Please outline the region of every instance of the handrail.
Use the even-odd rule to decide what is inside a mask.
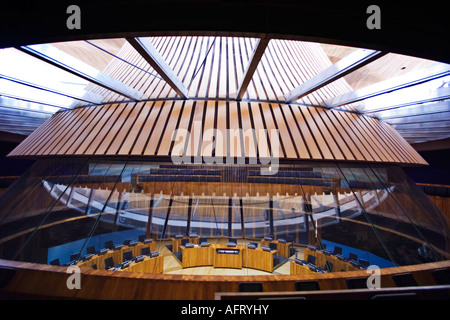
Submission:
[[[138,277],[133,273],[128,272],[96,270],[89,268],[80,268],[81,274],[81,290],[69,290],[66,284],[68,277],[72,275],[66,267],[14,261],[0,259],[0,272],[7,270],[10,278],[4,280],[0,292],[0,298],[21,296],[28,297],[80,299],[139,299],[166,300],[175,299],[190,300],[193,296],[197,300],[214,300],[216,292],[238,292],[239,282],[262,282],[264,292],[283,292],[295,290],[295,282],[303,280],[318,280],[321,290],[347,290],[346,279],[368,277],[369,273],[364,270],[332,273],[320,273],[297,275],[274,275],[225,276],[140,273]],[[398,274],[411,273],[419,286],[435,286],[439,285],[433,278],[431,274],[432,271],[450,267],[450,260],[416,265],[380,269],[381,283],[381,288],[397,288],[391,276]],[[111,280],[115,283],[114,287],[108,285]],[[104,290],[105,287],[114,288],[111,290]]]

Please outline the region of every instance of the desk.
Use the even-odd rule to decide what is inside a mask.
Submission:
[[[214,253],[214,249],[212,246],[206,247],[195,246],[191,248],[185,248],[184,246],[180,246],[181,251],[182,255],[182,268],[192,267],[197,266],[209,266],[213,265]]]
[[[316,265],[321,266],[318,263],[318,257],[317,252],[316,250],[312,250],[307,247],[304,250],[304,258],[302,258],[306,261],[308,259],[308,255],[312,255],[312,256],[316,257]],[[322,264],[324,264],[324,261],[319,262]]]
[[[273,273],[273,266],[274,256],[277,251],[275,250],[269,252],[264,250],[263,251],[261,247],[257,247],[259,248],[251,249],[245,248],[243,254],[243,266],[246,267],[260,270],[269,272]]]
[[[277,249],[278,255],[282,257],[289,258],[291,254],[290,253],[290,249],[292,246],[292,242],[281,243],[277,240],[276,240],[272,242],[277,244]]]
[[[241,245],[234,247],[229,247],[222,245],[211,245],[208,247],[195,246],[191,248],[186,248],[183,246],[179,246],[182,254],[182,268],[201,266],[213,266],[216,268],[239,268],[246,267],[260,270],[268,272],[273,272],[273,267],[274,255],[278,252],[275,250],[270,252],[262,250],[262,248],[248,249]]]
[[[290,264],[290,273],[291,275],[304,274],[309,274],[316,273],[315,271],[311,271],[308,265],[301,265],[295,262],[296,261],[291,261]]]
[[[262,239],[264,240],[261,240],[261,246],[269,246],[271,242],[277,244],[277,255],[282,257],[289,258],[290,256],[290,249],[292,245],[292,242],[290,242],[282,243],[277,240],[270,241],[266,240]]]
[[[123,269],[119,269],[118,271],[130,272],[147,273],[163,273],[164,261],[164,257],[160,255],[160,256],[152,258],[146,256],[143,261],[137,262],[132,262],[127,268]]]
[[[316,261],[315,265],[324,269],[325,269],[325,265],[327,260],[333,264],[333,272],[348,271],[360,270],[358,268],[351,265],[350,262],[339,260],[336,256],[332,255],[328,255],[324,254],[322,250],[318,250],[314,251],[309,249],[310,248],[305,248],[304,253],[304,260],[307,260],[308,255],[312,255],[316,257]]]
[[[199,236],[189,236],[189,242],[195,244],[199,244]]]
[[[123,262],[123,252],[131,250],[134,257],[141,255],[141,249],[145,247],[149,247],[151,252],[156,251],[156,244],[153,240],[152,242],[145,244],[141,242],[134,246],[128,247],[130,246],[124,246],[118,250],[108,250],[105,254],[101,255],[95,255],[90,259],[86,261],[79,261],[76,266],[85,267],[92,267],[97,264],[97,270],[105,270],[105,265],[104,260],[110,257],[113,257],[114,264],[118,264]]]
[[[216,268],[237,268],[242,269],[242,253],[244,246],[238,245],[235,247],[228,247],[224,245],[214,245],[214,259],[213,266]]]

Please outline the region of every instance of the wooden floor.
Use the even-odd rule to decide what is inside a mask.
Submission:
[[[180,262],[170,250],[166,246],[172,243],[169,241],[158,242],[158,250],[164,257],[164,274],[200,275],[225,275],[236,276],[243,275],[241,276],[255,275],[290,275],[290,264],[287,262],[274,269],[273,273],[266,272],[249,268],[236,269],[230,268],[215,268],[211,266],[187,268],[183,269]],[[209,240],[212,244],[225,244],[228,239],[213,239]],[[303,257],[303,248],[296,248],[299,258]],[[254,241],[238,239],[238,244],[246,244]],[[294,259],[295,255],[289,258]]]

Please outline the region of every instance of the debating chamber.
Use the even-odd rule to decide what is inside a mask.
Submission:
[[[32,8],[23,8],[29,29],[4,29],[0,38],[0,141],[2,151],[0,185],[0,299],[165,300],[245,300],[264,299],[319,300],[450,299],[450,183],[447,176],[450,144],[450,63],[448,48],[433,37],[418,36],[427,46],[400,43],[372,35],[377,32],[397,32],[401,28],[389,25],[389,15],[381,5],[381,27],[371,20],[363,7],[360,18],[336,27],[307,29],[304,22],[284,24],[272,18],[282,10],[289,21],[297,8],[309,23],[322,9],[283,2],[187,1],[191,7],[177,1],[142,4],[134,1],[136,17],[132,19],[124,8],[124,21],[117,25],[105,18],[114,16],[107,8],[99,14],[100,1],[68,8],[59,4],[55,20],[42,22],[42,31],[32,29]],[[200,5],[218,12],[217,19],[196,20],[195,13]],[[174,22],[159,16],[159,10],[173,11]],[[340,36],[360,22],[363,32]],[[245,20],[238,10],[259,14]],[[331,8],[323,14],[333,21]],[[145,14],[155,21],[141,21]],[[420,174],[429,180],[418,181]],[[94,27],[89,22],[100,20]]]

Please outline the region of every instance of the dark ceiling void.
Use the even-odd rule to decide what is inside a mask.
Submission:
[[[80,29],[68,29],[66,22],[70,15],[66,12],[72,1],[40,1],[36,3],[25,1],[12,1],[3,3],[0,15],[0,47],[8,47],[28,44],[87,39],[161,35],[186,35],[210,34],[242,36],[258,36],[265,35],[270,38],[286,38],[368,48],[416,56],[444,62],[450,62],[448,37],[447,12],[444,2],[433,1],[419,4],[409,1],[286,1],[253,0],[239,1],[230,0],[150,1],[135,0],[127,1],[77,1],[81,14]],[[367,21],[371,15],[368,11],[368,7],[374,4],[380,8],[380,29],[368,29]]]

